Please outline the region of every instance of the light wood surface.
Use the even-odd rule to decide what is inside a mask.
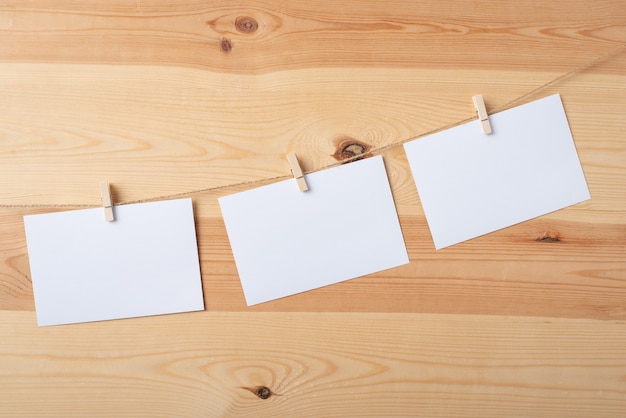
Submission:
[[[616,417],[626,411],[626,48],[523,99],[519,104],[560,92],[592,196],[590,201],[436,252],[400,142],[475,116],[471,96],[481,93],[490,112],[626,43],[626,4],[622,1],[515,2],[365,1],[256,1],[224,2],[0,0],[0,416],[597,416]],[[324,169],[355,152],[383,154],[411,261],[409,265],[250,308],[246,307],[216,198],[290,176],[285,154],[295,152],[305,172]],[[110,181],[115,204],[180,196],[193,196],[206,306],[206,312],[37,329],[22,216],[100,205],[99,181]],[[274,394],[262,401],[254,392],[266,385]]]
[[[12,336],[0,345],[0,409],[5,415],[44,416],[205,417],[349,416],[370,417],[408,416],[547,417],[619,417],[626,411],[626,328],[623,322],[542,318],[433,314],[367,313],[280,313],[208,312],[69,326],[37,328],[33,312],[5,312],[0,327],[3,336]],[[270,389],[270,396],[264,400],[255,395],[263,387]]]

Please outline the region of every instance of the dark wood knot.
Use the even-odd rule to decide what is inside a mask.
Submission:
[[[222,38],[220,41],[220,48],[223,52],[227,53],[231,51],[233,47],[232,43],[229,39],[225,38]]]
[[[268,399],[272,394],[271,390],[267,387],[263,386],[256,388],[256,395],[261,399]]]
[[[258,22],[254,18],[247,16],[238,16],[235,21],[235,27],[239,32],[248,34],[253,33],[258,29]]]
[[[249,387],[240,387],[252,393],[258,397],[259,398],[264,400],[274,395],[278,396],[282,396],[272,391],[271,390],[271,389],[265,386],[253,386]]]
[[[369,153],[371,146],[350,137],[344,137],[337,142],[336,151],[333,156],[336,160],[340,161],[349,160],[345,162],[355,161],[373,156]]]
[[[537,238],[536,241],[541,242],[547,242],[552,243],[557,242],[561,242],[561,239],[558,233],[551,231],[549,231],[544,233],[541,237]]]

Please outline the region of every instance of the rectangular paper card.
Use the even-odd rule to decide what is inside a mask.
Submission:
[[[118,206],[114,208],[116,221],[106,222],[101,208],[25,216],[24,220],[38,324],[42,326],[94,321],[203,310],[204,306],[193,212],[191,199],[175,200]]]
[[[254,305],[409,263],[408,257],[382,157],[377,156],[307,175],[308,191],[300,192],[294,178],[244,192],[220,198],[219,201],[247,304]]]
[[[559,94],[489,116],[493,134],[483,134],[478,120],[461,125],[405,144],[405,149],[435,245],[439,249],[507,227],[589,199],[590,195]]]

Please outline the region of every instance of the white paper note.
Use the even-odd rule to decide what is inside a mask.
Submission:
[[[94,321],[203,310],[204,306],[192,204],[191,198],[150,203],[115,206],[115,222],[106,222],[101,208],[25,216],[24,220],[38,322],[40,326]]]
[[[252,305],[332,284],[405,264],[409,262],[382,157],[377,156],[305,176],[310,191],[300,192],[294,179],[288,180],[218,199],[220,204],[247,304]]]
[[[405,149],[435,245],[439,249],[587,200],[590,196],[559,94],[554,95],[490,116],[493,135],[483,134],[478,120],[407,143]]]

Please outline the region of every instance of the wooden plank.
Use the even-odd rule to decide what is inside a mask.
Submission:
[[[72,416],[178,417],[357,416],[596,417],[618,417],[626,408],[626,365],[626,329],[623,322],[463,315],[296,313],[196,313],[37,329],[33,312],[2,312],[0,355],[0,416]],[[266,400],[254,395],[264,386],[272,393]]]
[[[614,244],[623,238],[623,230],[616,230],[613,225],[589,225],[582,223],[543,219],[528,222],[443,251],[434,252],[427,227],[422,218],[411,216],[402,218],[403,232],[407,241],[411,264],[407,266],[260,305],[246,307],[223,222],[218,219],[200,218],[197,225],[206,309],[212,311],[249,311],[416,312],[524,315],[602,319],[623,319],[625,314],[626,289],[623,282],[624,276],[623,248]],[[12,216],[9,228],[2,230],[5,276],[2,295],[3,309],[34,310],[29,266],[23,240],[22,209]]]
[[[517,69],[522,61],[526,70],[562,69],[564,65],[580,63],[595,56],[602,46],[625,41],[623,33],[626,12],[620,2],[605,0],[595,2],[592,8],[585,0],[576,0],[546,6],[534,0],[469,5],[461,0],[442,2],[431,0],[416,2],[398,0],[382,3],[375,0],[363,0],[338,5],[320,1],[245,0],[230,6],[220,2],[115,1],[105,6],[94,0],[82,2],[41,0],[22,4],[5,0],[0,6],[5,15],[3,37],[7,41],[0,44],[0,55],[6,60],[22,62],[66,62],[167,65],[196,67],[223,72],[254,73],[316,67],[400,67]]]

